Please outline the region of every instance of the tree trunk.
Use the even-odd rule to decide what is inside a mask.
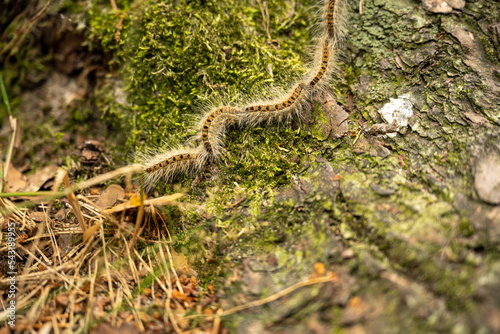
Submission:
[[[423,3],[407,0],[365,0],[362,15],[354,1],[347,20],[347,40],[338,83],[335,87],[337,101],[349,112],[349,129],[353,135],[330,144],[290,186],[276,195],[275,200],[294,203],[288,222],[303,221],[304,226],[287,236],[285,244],[294,244],[309,261],[276,250],[270,255],[287,269],[265,272],[279,281],[301,271],[304,264],[315,258],[333,267],[340,277],[336,286],[301,293],[280,307],[267,309],[264,324],[303,326],[314,332],[348,327],[354,332],[448,332],[461,333],[478,332],[491,333],[500,331],[500,265],[498,261],[500,230],[500,132],[499,2],[489,1],[468,1],[464,8],[451,10],[447,13],[433,13],[424,9]],[[384,121],[379,112],[385,104],[394,105],[398,98],[410,103],[413,114],[394,137],[374,131]],[[252,286],[266,281],[247,265],[244,276]],[[261,320],[253,322],[247,319],[238,325],[242,332],[253,332],[244,328],[262,328]],[[249,256],[244,263],[264,262],[264,258]],[[270,218],[272,227],[280,220]]]

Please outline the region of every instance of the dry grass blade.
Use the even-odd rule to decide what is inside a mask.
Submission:
[[[103,224],[98,223],[93,225],[83,233],[83,242],[87,242],[94,233],[98,230],[99,230],[102,225]]]
[[[3,173],[2,181],[0,184],[0,193],[4,192],[3,191],[4,183],[7,178],[8,170],[9,165],[11,160],[12,154],[14,147],[19,145],[20,138],[19,133],[19,124],[16,118],[13,117],[11,113],[10,103],[5,88],[1,74],[0,75],[0,87],[2,98],[6,107],[7,111],[9,115],[9,124],[12,132],[9,143],[6,160],[4,164],[2,169]]]
[[[162,247],[159,247],[160,252],[161,262],[163,264],[167,278],[166,282],[168,287],[167,294],[167,299],[165,305],[168,317],[174,329],[178,334],[183,332],[182,331],[178,325],[175,317],[170,306],[170,303],[172,299],[172,295],[173,289],[172,289],[170,273],[168,264],[167,264],[164,253]]]
[[[9,143],[6,160],[4,164],[3,165],[3,175],[2,179],[3,182],[0,183],[0,193],[2,193],[3,192],[4,182],[7,178],[9,166],[12,157],[12,153],[15,145],[18,132],[19,125],[17,119],[9,115],[9,124],[11,128],[12,132]]]
[[[60,192],[46,191],[32,192],[10,193],[6,193],[0,194],[1,198],[7,197],[22,196],[37,196],[35,197],[43,196],[49,199],[53,199],[67,196],[69,193],[89,188],[96,185],[100,184],[104,182],[124,175],[143,172],[142,166],[134,163],[134,165],[123,167],[115,170],[95,177],[86,181],[77,184]]]
[[[277,293],[263,299],[241,305],[227,310],[222,312],[219,312],[215,315],[198,314],[185,317],[188,318],[195,318],[200,317],[212,319],[220,318],[226,316],[248,309],[264,305],[270,303],[279,299],[291,293],[300,288],[312,285],[318,284],[338,281],[338,277],[332,273],[329,275],[324,277],[312,278],[302,282],[297,283]]]
[[[127,202],[119,204],[112,208],[105,210],[106,213],[109,214],[135,208],[140,207],[143,202],[144,206],[151,205],[159,206],[172,204],[178,199],[183,196],[182,192],[170,195],[164,196],[158,198],[148,199],[141,202],[141,196],[133,197]]]
[[[10,50],[8,57],[7,57],[3,63],[8,64],[10,56],[12,56],[22,43],[24,40],[35,26],[44,16],[44,14],[50,5],[52,0],[49,0],[45,5],[33,18],[31,23],[24,30],[20,37],[12,39],[0,52],[0,56]]]
[[[0,214],[2,219],[6,218],[7,216],[14,221],[15,221],[18,231],[24,231],[26,230],[31,231],[35,229],[36,225],[35,221],[30,217],[28,213],[28,209],[19,207],[14,204],[9,200],[4,198],[0,200],[0,208],[4,208]],[[5,244],[0,250],[4,250]]]
[[[136,221],[132,238],[130,241],[129,245],[129,249],[133,249],[141,228],[142,220],[143,222],[144,212],[144,205],[143,196],[140,196],[141,202],[140,201],[139,211],[136,218]]]
[[[83,218],[82,212],[81,212],[79,204],[74,193],[70,191],[67,195],[69,202],[72,207],[76,217],[78,220],[83,231],[87,231],[87,226]],[[67,189],[69,189],[71,185],[70,184],[69,178],[67,172],[64,177],[64,182]]]
[[[222,317],[247,309],[263,305],[274,301],[284,296],[289,294],[298,289],[306,286],[330,282],[334,282],[338,280],[337,276],[333,275],[329,276],[309,279],[309,280],[295,284],[281,291],[266,298],[239,306],[230,309],[223,312],[218,316]]]

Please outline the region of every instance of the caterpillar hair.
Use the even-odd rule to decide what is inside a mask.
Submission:
[[[310,81],[309,84],[310,88],[314,88],[325,76],[326,75],[329,68],[331,51],[330,53],[330,43],[328,39],[325,39],[324,42],[322,50],[322,55],[321,59],[320,68],[315,75]]]
[[[342,39],[342,32],[344,31],[343,27],[345,19],[346,0],[329,0],[328,3],[326,13],[326,28],[327,36],[332,43],[332,46],[337,47],[337,45]]]

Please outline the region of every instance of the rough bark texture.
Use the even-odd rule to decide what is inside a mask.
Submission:
[[[500,266],[498,260],[500,229],[499,186],[500,118],[500,79],[498,29],[499,3],[489,1],[469,1],[463,10],[444,15],[426,12],[420,2],[365,0],[363,16],[351,8],[347,26],[346,58],[341,66],[343,77],[336,89],[338,101],[349,111],[349,129],[355,131],[383,121],[377,111],[392,98],[407,94],[415,109],[407,128],[401,128],[395,138],[364,134],[355,142],[345,137],[340,144],[332,145],[319,154],[313,154],[305,172],[295,174],[291,185],[277,191],[274,203],[259,221],[276,237],[276,244],[264,249],[256,247],[245,256],[242,278],[249,288],[248,293],[259,295],[278,290],[277,286],[296,281],[315,261],[323,261],[341,276],[341,284],[304,290],[284,302],[233,321],[241,333],[273,331],[282,326],[295,328],[292,332],[318,332],[347,328],[353,332],[477,332],[492,333],[500,330]]]

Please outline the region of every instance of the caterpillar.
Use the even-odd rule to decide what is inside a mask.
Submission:
[[[161,179],[168,181],[172,181],[176,175],[194,173],[202,169],[205,165],[207,161],[205,155],[201,152],[199,148],[189,149],[191,148],[182,148],[178,150],[166,151],[159,154],[154,152],[143,154],[139,157],[143,161],[142,165],[146,175],[145,182],[148,190]]]
[[[330,57],[330,47],[329,49],[330,44],[328,39],[325,39],[323,49],[321,63],[320,69],[319,70],[314,77],[310,80],[309,85],[313,89],[321,80],[325,75],[327,73]]]
[[[203,119],[201,127],[201,133],[202,147],[204,148],[204,152],[206,156],[206,160],[218,160],[223,145],[222,140],[226,127],[227,127],[238,122],[237,116],[239,112],[236,108],[228,107],[224,107],[222,108],[218,108],[208,113]]]
[[[235,106],[229,106],[213,108],[207,112],[198,125],[198,135],[194,136],[198,145],[193,148],[182,148],[178,150],[147,154],[140,156],[146,177],[146,182],[149,190],[160,178],[171,182],[176,175],[200,172],[207,164],[217,162],[222,154],[224,145],[223,140],[225,132],[229,126],[252,127],[260,123],[284,122],[296,115],[300,116],[308,100],[314,92],[324,87],[334,68],[333,64],[338,51],[338,44],[341,39],[343,12],[347,0],[324,0],[323,22],[315,53],[317,60],[302,80],[298,81],[281,99],[267,100]]]
[[[304,102],[308,92],[306,86],[302,81],[289,92],[287,97],[281,100],[275,100],[256,105],[252,104],[245,107],[240,115],[240,122],[245,125],[249,125],[253,126],[257,124],[265,121],[269,122],[274,121],[280,122],[284,120],[288,120],[295,112],[299,112],[301,107],[302,102]]]
[[[330,0],[328,3],[326,18],[327,26],[328,37],[332,39],[335,38],[335,33],[336,35],[335,28],[335,14],[334,16],[336,0]]]

